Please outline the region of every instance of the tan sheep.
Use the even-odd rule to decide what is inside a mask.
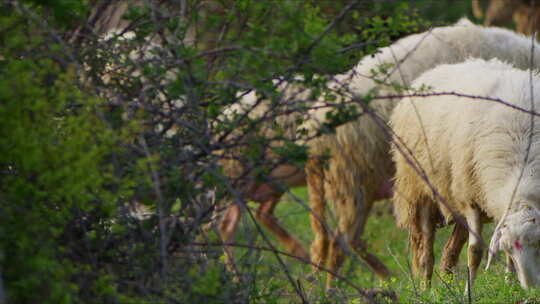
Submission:
[[[540,191],[538,187],[540,174],[540,118],[516,109],[540,109],[540,77],[497,60],[472,59],[463,63],[452,65],[442,65],[425,73],[414,81],[413,87],[429,86],[433,92],[455,92],[476,98],[450,95],[404,98],[394,110],[390,122],[395,133],[392,151],[396,169],[393,199],[398,226],[409,228],[413,259],[413,271],[429,282],[432,274],[434,261],[433,246],[436,225],[450,223],[464,218],[469,228],[468,263],[471,285],[482,257],[482,220],[486,218],[501,222],[492,242],[493,249],[503,248],[515,264],[522,286],[526,287],[540,284],[537,276],[540,270],[540,249],[537,245],[540,240]],[[507,105],[494,101],[481,100],[478,96],[503,100]]]
[[[278,222],[273,215],[274,209],[287,188],[305,185],[305,174],[303,169],[289,164],[276,164],[264,181],[258,181],[251,175],[241,178],[250,169],[243,159],[238,157],[242,153],[236,148],[219,151],[220,162],[225,174],[233,181],[237,181],[235,185],[242,198],[260,203],[255,215],[258,220],[277,237],[280,242],[295,256],[309,260],[308,253],[297,239],[290,235]],[[288,102],[290,106],[281,107],[280,111],[291,110],[292,114],[280,115],[270,118],[283,128],[285,137],[294,141],[297,125],[297,120],[303,115],[297,110],[293,109],[298,101],[302,102],[309,99],[309,91],[292,82],[283,82],[277,87],[282,94],[281,105]],[[270,106],[268,100],[260,100],[253,91],[241,98],[240,103],[230,106],[224,113],[223,117],[231,117],[236,114],[242,114],[247,113],[250,119],[259,119],[269,112]],[[230,200],[219,223],[218,231],[223,242],[229,243],[233,238],[242,214],[242,207],[235,200]],[[273,140],[261,158],[276,161],[278,157],[270,150],[274,147],[281,146],[284,142]],[[229,269],[234,270],[234,261],[233,250],[225,246],[226,258],[226,263]],[[269,124],[263,122],[261,133],[270,139],[277,135]],[[226,141],[230,141],[235,145],[239,145],[238,136],[245,135],[233,132]]]

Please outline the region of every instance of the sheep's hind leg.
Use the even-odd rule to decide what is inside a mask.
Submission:
[[[324,171],[322,161],[315,159],[309,159],[306,165],[306,172],[309,198],[311,209],[310,217],[312,230],[314,235],[314,239],[311,246],[311,259],[315,266],[314,265],[315,270],[319,270],[317,266],[326,266],[329,253],[329,234],[325,220],[325,214],[326,206],[324,186]]]
[[[274,210],[280,199],[281,194],[276,195],[270,200],[261,204],[256,214],[257,219],[262,222],[264,226],[268,228],[289,251],[292,254],[303,259],[307,261],[309,260],[309,256],[307,252],[297,239],[291,236],[277,221],[273,215]]]
[[[365,226],[367,220],[370,212],[373,201],[366,202],[363,210],[360,210],[357,220],[355,228],[347,232],[348,236],[347,238],[350,246],[368,266],[378,277],[382,279],[386,279],[391,276],[391,272],[386,266],[378,257],[373,254],[368,252],[365,244],[361,237],[363,233]]]
[[[387,267],[377,256],[373,254],[368,252],[365,245],[361,239],[359,239],[354,241],[354,245],[351,246],[357,253],[361,258],[379,278],[383,279],[387,279],[391,276],[391,272]]]
[[[363,221],[360,219],[365,216],[362,212],[358,212],[359,206],[353,199],[339,199],[334,202],[335,204],[336,217],[338,221],[337,231],[331,240],[329,246],[327,267],[331,272],[327,274],[326,289],[330,289],[335,276],[334,273],[337,273],[342,264],[344,259],[346,246],[350,245],[350,238],[354,235],[353,231],[363,227]]]
[[[365,245],[361,239],[362,234],[373,202],[361,198],[361,193],[357,193],[355,200],[346,200],[335,208],[338,216],[338,231],[332,240],[330,245],[329,258],[329,264],[328,268],[336,273],[343,262],[344,254],[343,246],[348,245],[352,248],[376,275],[382,279],[387,279],[391,274],[388,268],[374,255],[368,252]],[[327,282],[327,288],[330,287],[333,275],[329,275]]]
[[[468,231],[466,227],[462,224],[458,222],[454,226],[454,228],[450,237],[445,244],[442,255],[441,259],[440,268],[441,273],[453,274],[455,272],[455,268],[459,260],[460,253],[462,249],[468,238]]]
[[[435,234],[435,226],[436,222],[435,217],[435,207],[431,202],[422,206],[415,206],[415,208],[410,226],[410,234],[409,236],[413,254],[412,268],[415,275],[419,276],[423,279],[422,286],[425,289],[430,287],[433,270],[434,260],[433,246]]]
[[[339,232],[337,232],[330,242],[328,258],[328,269],[334,273],[337,273],[343,262],[345,254],[344,249],[348,242],[350,246],[377,276],[382,279],[386,279],[390,277],[391,273],[384,263],[376,256],[368,252],[364,243],[359,237],[361,235],[343,235]],[[326,283],[326,289],[330,288],[335,276],[329,272]]]

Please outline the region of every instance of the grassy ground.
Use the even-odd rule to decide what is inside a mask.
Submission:
[[[421,291],[419,284],[412,279],[408,255],[407,231],[396,228],[391,212],[390,202],[378,202],[368,222],[364,237],[371,251],[381,258],[392,271],[394,275],[389,281],[380,281],[367,269],[359,259],[353,256],[348,258],[340,272],[344,277],[358,287],[365,289],[380,288],[393,290],[397,294],[400,303],[469,303],[469,299],[463,293],[466,280],[466,249],[461,253],[459,271],[455,277],[445,277],[436,270],[433,277],[432,288],[426,291]],[[279,260],[273,252],[236,248],[237,264],[257,283],[251,291],[254,302],[266,303],[270,301],[278,303],[300,302],[292,285],[291,280],[298,285],[311,303],[363,303],[355,289],[340,281],[336,282],[335,287],[331,292],[324,292],[325,274],[319,273],[315,274],[309,266],[283,256]],[[485,258],[474,286],[471,303],[540,303],[540,291],[536,290],[525,291],[521,289],[514,275],[509,280],[505,280],[504,266],[502,262],[497,262],[488,272],[484,271]],[[294,234],[307,248],[312,238],[308,214],[306,210],[307,195],[305,187],[293,190],[296,200],[290,195],[284,198],[276,210],[276,216],[287,230]],[[264,247],[269,246],[262,236],[256,233],[256,227],[248,216],[244,216],[236,242]],[[435,247],[437,266],[440,252],[450,232],[449,228],[438,229]],[[493,224],[485,226],[484,240],[489,242]],[[269,233],[265,233],[273,246],[286,252]],[[251,205],[253,213],[257,204]]]

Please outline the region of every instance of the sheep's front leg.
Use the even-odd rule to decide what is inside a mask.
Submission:
[[[515,271],[515,267],[512,259],[510,255],[508,254],[506,254],[506,272],[509,273],[514,273]]]
[[[391,272],[383,262],[375,255],[367,251],[367,247],[361,238],[372,204],[373,206],[373,201],[369,200],[360,201],[365,205],[360,208],[354,224],[349,226],[345,232],[346,238],[350,246],[380,279],[387,279],[391,276]],[[341,216],[341,220],[347,217]]]
[[[476,277],[478,268],[480,264],[482,257],[482,241],[481,237],[482,229],[482,225],[480,217],[480,212],[477,208],[471,207],[466,212],[466,220],[469,227],[468,261],[469,283],[466,287],[466,294],[469,294],[471,291],[473,283]]]
[[[435,217],[435,206],[430,203],[420,206],[416,206],[411,219],[410,228],[410,245],[412,249],[413,257],[412,265],[414,274],[421,277],[424,281],[422,287],[429,288],[433,271],[434,259],[433,246],[435,234],[435,226],[436,222]]]
[[[506,263],[505,272],[505,281],[507,282],[511,282],[512,280],[512,273],[515,273],[515,267],[512,259],[510,255],[509,254],[505,254]]]

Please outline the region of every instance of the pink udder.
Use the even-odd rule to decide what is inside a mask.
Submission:
[[[391,197],[393,193],[393,183],[391,180],[387,180],[380,185],[376,194],[375,200],[378,200],[391,198]]]
[[[514,245],[517,249],[521,249],[522,247],[521,243],[519,241],[515,241],[514,244]]]

